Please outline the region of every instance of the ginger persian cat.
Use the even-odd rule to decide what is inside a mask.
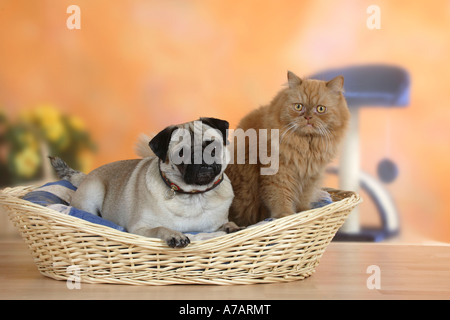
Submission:
[[[292,72],[288,72],[288,86],[277,94],[270,104],[259,108],[251,112],[240,121],[238,127],[244,130],[251,129],[279,129],[279,164],[278,173],[271,175],[261,175],[259,169],[263,166],[259,160],[256,164],[248,164],[248,143],[246,139],[246,159],[245,164],[231,164],[226,168],[226,173],[231,180],[235,195],[230,211],[230,220],[241,226],[250,225],[269,217],[279,218],[302,211],[310,209],[312,203],[323,195],[319,186],[326,166],[336,155],[347,128],[350,115],[343,93],[344,78],[339,76],[327,82],[309,79],[301,79]]]

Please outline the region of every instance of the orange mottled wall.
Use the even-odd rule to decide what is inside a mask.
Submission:
[[[450,6],[448,1],[312,1],[104,1],[0,0],[0,107],[13,117],[22,110],[47,103],[82,118],[99,146],[93,166],[116,160],[134,157],[133,145],[140,132],[156,132],[170,124],[188,121],[201,116],[213,116],[229,120],[232,128],[250,110],[268,102],[285,82],[286,69],[304,75],[330,67],[367,63],[388,63],[402,66],[410,72],[412,81],[410,107],[402,109],[366,109],[361,112],[361,167],[373,175],[379,160],[388,156],[400,166],[399,179],[388,187],[399,208],[403,222],[416,232],[438,240],[450,241],[450,203],[445,201],[450,184],[450,105],[450,62]],[[69,30],[66,26],[67,6],[77,4],[81,10],[81,30]],[[381,12],[381,30],[369,30],[366,25],[368,5],[379,5]]]

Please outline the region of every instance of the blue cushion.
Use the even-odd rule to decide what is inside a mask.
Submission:
[[[113,228],[120,231],[127,231],[121,226],[119,226],[94,214],[69,206],[70,201],[73,194],[77,188],[68,181],[64,180],[48,183],[25,195],[22,199],[43,206],[51,208],[64,214],[67,214],[94,223]]]

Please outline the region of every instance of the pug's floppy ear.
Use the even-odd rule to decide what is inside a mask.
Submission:
[[[177,128],[176,126],[169,126],[157,134],[149,143],[149,145],[152,150],[158,158],[165,162],[169,145],[169,142],[170,144],[172,134]]]
[[[229,124],[227,121],[215,118],[211,118],[203,117],[199,120],[211,127],[220,131],[223,137],[224,144],[228,144],[228,134],[227,130],[229,129]]]

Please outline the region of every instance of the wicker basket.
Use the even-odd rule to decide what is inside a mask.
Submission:
[[[19,198],[34,189],[34,187],[6,188],[0,192],[0,203],[7,211],[11,220],[18,229],[29,248],[39,270],[43,275],[59,280],[73,279],[73,270],[71,266],[75,266],[82,282],[91,283],[106,283],[140,285],[196,284],[215,284],[220,285],[266,283],[304,279],[314,272],[325,249],[352,209],[362,201],[356,193],[327,189],[335,202],[324,207],[281,218],[265,224],[204,241],[193,241],[188,247],[171,249],[161,240],[130,234],[75,218],[23,200]]]

